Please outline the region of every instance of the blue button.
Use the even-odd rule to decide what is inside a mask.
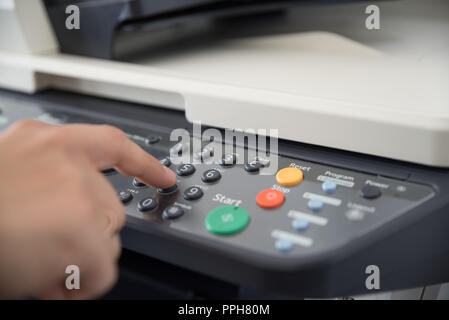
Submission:
[[[292,227],[297,231],[302,231],[308,229],[309,225],[309,221],[306,221],[308,220],[297,218],[299,219],[294,219],[292,222]]]
[[[291,241],[284,239],[278,239],[275,244],[276,251],[277,250],[282,252],[286,252],[292,250],[293,246],[293,244]]]
[[[308,203],[308,208],[313,211],[315,212],[320,211],[323,209],[324,205],[322,201],[317,199],[310,199]]]
[[[333,193],[335,192],[337,188],[337,184],[335,182],[329,181],[325,181],[322,185],[322,190],[327,193]]]

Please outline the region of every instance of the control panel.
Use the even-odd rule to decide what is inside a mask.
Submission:
[[[236,153],[223,155],[223,160],[210,164],[172,164],[169,155],[160,157],[160,161],[177,173],[177,185],[165,190],[148,187],[132,177],[124,177],[111,170],[106,173],[108,178],[116,188],[128,214],[137,218],[201,237],[206,241],[210,240],[212,246],[215,241],[269,255],[306,255],[316,251],[328,249],[356,240],[359,235],[368,232],[374,228],[395,218],[432,197],[434,193],[431,187],[356,172],[281,156],[278,160],[279,168],[274,175],[263,175],[271,164],[267,161],[251,159],[237,165],[238,159],[245,151],[237,148]],[[156,139],[149,135],[148,142],[152,142],[150,149],[156,149]],[[171,148],[182,149],[183,145],[175,144]],[[169,150],[163,148],[159,152],[169,154]]]
[[[38,104],[3,98],[0,102],[0,131],[22,118],[31,118],[56,125],[72,123],[108,123],[121,128],[128,137],[177,174],[177,184],[167,189],[156,189],[146,185],[134,177],[123,176],[113,168],[104,170],[103,174],[113,185],[126,210],[127,222],[122,239],[125,248],[228,281],[291,295],[301,294],[327,296],[357,293],[364,284],[354,284],[340,292],[334,284],[349,269],[342,266],[350,256],[361,266],[370,261],[388,264],[404,252],[394,246],[408,241],[393,242],[385,240],[381,250],[375,250],[376,241],[367,245],[391,226],[390,237],[400,235],[401,227],[405,229],[404,221],[420,208],[430,208],[439,198],[438,182],[412,181],[405,176],[396,177],[363,170],[363,165],[352,170],[350,161],[341,165],[329,164],[326,158],[316,161],[305,159],[294,149],[283,156],[281,147],[278,155],[259,154],[250,157],[247,148],[237,145],[232,150],[217,157],[217,151],[222,149],[222,144],[203,140],[191,135],[188,142],[170,141],[170,133],[175,127],[168,128],[158,124],[149,126],[137,120],[129,120],[103,113]],[[409,244],[423,244],[427,241],[412,236],[416,234],[410,228]],[[188,161],[179,162],[180,154],[187,154]],[[196,144],[203,146],[198,150],[190,150],[190,146]],[[357,279],[365,277],[363,269]],[[381,257],[382,252],[393,258]],[[438,221],[432,221],[431,225],[438,226]]]
[[[169,189],[155,189],[147,186],[133,177],[126,177],[111,168],[103,172],[116,189],[128,215],[140,219],[145,223],[153,223],[204,238],[212,246],[215,241],[269,255],[306,255],[316,251],[328,249],[356,240],[358,236],[397,217],[431,198],[434,193],[431,187],[310,162],[295,158],[279,156],[274,171],[269,159],[260,156],[250,159],[239,159],[245,156],[245,149],[237,147],[233,153],[224,154],[220,159],[209,164],[203,163],[214,155],[213,147],[204,148],[195,154],[191,153],[189,158],[195,163],[172,164],[171,156],[188,152],[193,142],[183,144],[171,141],[168,134],[151,131],[140,131],[122,124],[113,123],[123,129],[129,138],[159,159],[161,163],[170,168],[177,174],[177,184]],[[44,113],[31,109],[30,116],[38,120],[53,124],[80,122],[97,123],[94,119],[62,113]],[[274,174],[263,174],[269,169]]]

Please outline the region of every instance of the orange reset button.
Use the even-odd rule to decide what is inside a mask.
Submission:
[[[299,184],[303,179],[303,172],[299,169],[291,167],[290,167],[279,170],[276,175],[276,179],[278,183],[284,186],[293,186]]]

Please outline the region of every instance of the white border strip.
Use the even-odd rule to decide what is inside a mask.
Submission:
[[[322,175],[321,175],[317,177],[318,182],[319,181],[323,181],[321,182],[330,181],[335,183],[338,185],[351,188],[353,187],[355,183],[351,181],[342,180],[326,176]]]
[[[283,239],[288,240],[298,245],[305,247],[310,247],[313,243],[313,239],[283,231],[281,230],[276,229],[272,231],[271,236],[274,238],[279,239]]]
[[[311,223],[323,226],[327,225],[328,221],[328,219],[323,217],[313,215],[293,210],[288,211],[288,217],[295,219],[302,219],[306,220]]]
[[[336,206],[340,206],[342,201],[342,200],[334,198],[324,196],[308,192],[307,192],[305,193],[304,193],[303,197],[307,199],[316,199],[328,204]]]

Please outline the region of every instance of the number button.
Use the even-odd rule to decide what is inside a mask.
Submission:
[[[169,152],[171,153],[169,154],[176,154],[180,155],[184,152],[185,152],[189,149],[190,145],[188,143],[182,144],[184,143],[179,143],[170,148]]]
[[[219,164],[224,167],[228,167],[232,166],[236,164],[237,158],[235,154],[226,154],[220,159]]]
[[[177,191],[177,186],[176,184],[171,187],[163,189],[162,188],[158,188],[157,192],[164,195],[168,195],[173,193]]]
[[[196,160],[203,161],[209,159],[212,155],[213,157],[213,149],[209,148],[203,148],[202,150],[195,153],[194,152],[194,157]]]
[[[172,205],[168,207],[163,211],[163,218],[166,219],[176,219],[180,217],[184,214],[184,210],[180,207],[175,205]]]
[[[198,187],[192,186],[194,187],[190,187],[184,191],[184,199],[189,200],[196,200],[202,197],[203,195],[203,191]]]
[[[212,183],[217,181],[221,179],[221,174],[218,170],[212,169],[205,171],[202,176],[202,181],[206,183]]]
[[[255,160],[249,162],[244,165],[244,169],[248,172],[253,173],[259,172],[259,171],[262,166],[262,165],[259,161]]]
[[[182,176],[188,176],[192,175],[195,171],[196,170],[194,166],[191,164],[183,164],[179,166],[176,171],[177,175]]]
[[[170,167],[171,165],[171,161],[169,157],[165,157],[160,159],[159,158],[159,162],[163,165],[167,167]]]
[[[138,210],[142,212],[148,212],[153,210],[158,206],[158,202],[153,198],[145,198],[138,203]]]
[[[118,193],[119,197],[119,198],[122,203],[126,203],[132,200],[133,199],[133,195],[130,192],[126,191],[122,191]]]
[[[263,167],[269,167],[270,163],[270,159],[262,157],[257,156],[253,158],[253,160],[258,161],[262,166]]]
[[[136,178],[134,178],[133,181],[133,185],[136,187],[143,188],[147,186],[142,182],[140,181]]]
[[[145,143],[149,145],[158,143],[161,139],[161,137],[159,136],[149,136],[145,139]]]

